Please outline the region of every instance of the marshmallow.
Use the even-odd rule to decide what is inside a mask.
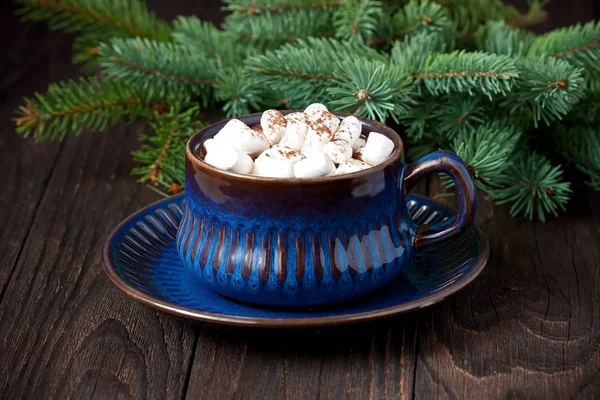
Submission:
[[[280,142],[280,145],[291,148],[295,150],[301,151],[310,122],[307,116],[301,112],[294,112],[296,113],[291,113],[285,116],[287,123],[286,129]]]
[[[291,148],[281,145],[276,145],[269,149],[264,152],[269,154],[269,157],[273,157],[279,159],[291,159],[294,163],[304,159],[305,157],[297,151]]]
[[[352,156],[352,149],[349,143],[345,141],[341,140],[335,140],[328,143],[324,146],[323,150],[331,159],[335,164],[339,164],[346,160],[350,159]]]
[[[314,104],[310,104],[304,111],[304,113],[308,115],[313,113],[317,111],[328,111],[327,107],[325,105],[318,103],[312,103]]]
[[[362,130],[362,126],[359,120],[354,116],[348,116],[341,122],[338,129],[335,133],[333,140],[344,140],[348,142],[352,147],[354,144],[359,138]]]
[[[325,144],[329,142],[328,138],[309,131],[306,136],[303,146],[301,150],[301,154],[306,157],[309,157],[323,152],[323,148]]]
[[[309,125],[309,126],[303,146],[301,152],[303,155],[307,157],[323,151],[324,145],[330,142],[333,136],[328,128],[323,124],[312,122]]]
[[[254,157],[258,155],[263,151],[269,148],[269,142],[263,133],[252,129],[242,122],[236,119],[232,119],[213,137],[218,140],[226,141],[239,150],[244,152]]]
[[[203,146],[205,150],[205,153],[207,153],[214,149],[216,149],[220,147],[220,141],[216,140],[218,139],[210,138],[203,142]]]
[[[293,168],[294,176],[298,178],[309,178],[326,176],[335,171],[335,166],[327,154],[321,152],[298,162],[294,164]]]
[[[333,114],[326,111],[321,110],[317,110],[308,115],[308,118],[317,126],[325,126],[329,130],[329,134],[332,139],[340,124],[340,119]]]
[[[263,133],[271,145],[277,144],[281,141],[282,137],[286,130],[287,122],[283,116],[279,111],[270,109],[272,110],[267,110],[262,114],[260,124],[262,128]]]
[[[281,146],[275,146],[264,151],[255,161],[252,173],[255,175],[269,177],[289,178],[294,177],[294,172],[293,170],[294,164],[304,158],[300,153],[292,149]]]
[[[237,160],[233,167],[229,170],[239,174],[249,174],[253,168],[254,162],[252,158],[247,154],[245,152],[239,151]]]
[[[208,151],[204,158],[205,162],[217,168],[241,174],[248,174],[253,168],[253,160],[249,155],[242,151],[240,151],[228,143],[214,140],[207,145],[205,141],[205,147]]]
[[[355,142],[351,144],[353,151],[355,152],[360,149],[364,147],[366,143],[366,140],[362,137],[360,137],[354,141]]]
[[[339,164],[338,168],[335,171],[335,175],[346,174],[358,171],[369,168],[371,167],[369,165],[359,160],[353,159],[349,159]]]
[[[370,132],[368,136],[366,144],[361,153],[362,157],[361,158],[364,162],[372,166],[379,164],[386,160],[392,153],[394,148],[394,143],[388,138],[386,136],[376,132]]]

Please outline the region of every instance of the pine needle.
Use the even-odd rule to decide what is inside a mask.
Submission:
[[[62,140],[70,133],[78,135],[88,129],[95,131],[103,131],[123,120],[133,121],[138,118],[152,119],[168,111],[170,106],[162,99],[151,99],[145,92],[137,90],[121,82],[115,81],[100,82],[94,77],[51,84],[45,94],[36,93],[34,97],[26,100],[26,105],[21,107],[15,120],[17,127],[17,132],[26,136],[32,135],[35,140],[47,139]]]
[[[423,85],[433,95],[453,93],[466,93],[473,95],[480,93],[491,99],[493,95],[506,95],[511,89],[518,74],[517,68],[512,60],[505,56],[474,52],[456,51],[448,54],[440,54],[430,57],[419,71],[413,73],[414,78]]]
[[[580,24],[570,27],[558,29],[537,37],[531,45],[530,54],[536,56],[541,56],[558,58],[567,61],[577,67],[582,67],[592,71],[600,71],[600,21],[598,22],[589,22],[585,24]]]
[[[335,13],[333,23],[336,30],[335,37],[342,40],[348,40],[355,43],[366,44],[373,37],[382,14],[383,9],[380,1],[374,0],[345,0],[342,5]]]
[[[134,160],[143,165],[133,169],[131,174],[140,176],[139,181],[144,182],[148,181],[154,185],[158,184],[174,192],[171,188],[173,184],[183,188],[185,180],[184,174],[185,166],[185,147],[188,139],[202,127],[202,123],[197,121],[198,107],[183,108],[188,102],[174,104],[170,112],[160,116],[157,120],[149,123],[154,134],[141,135],[140,141],[143,145],[140,149],[132,153]]]
[[[493,192],[492,197],[497,204],[511,204],[510,216],[523,215],[531,221],[534,217],[544,223],[546,219],[546,214],[557,216],[559,210],[564,210],[571,192],[570,183],[562,181],[563,172],[560,166],[552,166],[547,158],[536,153],[526,153],[519,157],[506,171],[506,175],[498,182],[503,184],[504,188]]]
[[[207,59],[199,55],[191,55],[181,47],[171,43],[153,41],[139,38],[129,39],[114,38],[107,44],[100,44],[100,60],[105,72],[109,77],[123,81],[134,87],[147,92],[149,96],[168,97],[188,96],[202,99],[206,104],[212,86],[216,78],[218,63],[213,59]]]

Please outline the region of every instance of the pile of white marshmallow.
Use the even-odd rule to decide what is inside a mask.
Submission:
[[[204,161],[217,168],[241,174],[249,174],[267,177],[290,178],[310,178],[344,174],[362,170],[376,165],[386,160],[393,152],[394,144],[388,137],[376,132],[370,132],[367,139],[361,136],[362,127],[360,121],[354,116],[349,116],[341,120],[333,114],[322,104],[310,104],[303,112],[295,112],[283,116],[278,110],[267,110],[262,115],[260,123],[262,130],[252,129],[238,119],[231,119],[214,137],[204,142],[205,154]]]

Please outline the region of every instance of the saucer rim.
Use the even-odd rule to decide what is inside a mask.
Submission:
[[[463,276],[461,280],[437,292],[407,303],[370,311],[330,316],[285,318],[248,317],[208,312],[180,306],[154,297],[131,286],[118,275],[110,257],[110,251],[116,239],[117,234],[132,220],[163,203],[172,203],[180,201],[179,197],[185,197],[185,192],[177,195],[162,199],[142,208],[124,219],[113,229],[105,241],[102,251],[102,257],[103,269],[113,284],[133,300],[160,311],[173,315],[199,321],[232,326],[275,328],[305,328],[344,325],[371,321],[390,317],[414,311],[436,304],[461,291],[481,273],[489,260],[489,242],[476,225],[469,227],[475,232],[477,241],[480,245],[480,252],[476,264],[469,273]],[[425,196],[410,194],[411,197],[423,199],[445,209],[449,208]]]

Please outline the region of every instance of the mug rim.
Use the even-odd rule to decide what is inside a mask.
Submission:
[[[197,155],[193,149],[203,142],[197,143],[206,131],[214,128],[218,125],[226,123],[232,119],[238,119],[245,123],[243,119],[262,116],[262,112],[258,112],[225,119],[214,123],[203,128],[197,132],[187,141],[186,148],[186,159],[193,163],[197,169],[198,168],[204,172],[212,175],[216,175],[229,180],[237,180],[241,181],[270,184],[295,185],[324,183],[339,182],[364,177],[384,170],[399,160],[402,156],[404,147],[403,142],[399,134],[394,130],[388,126],[380,122],[356,115],[337,112],[331,113],[342,119],[352,115],[361,121],[361,125],[366,126],[370,126],[375,125],[375,129],[370,128],[371,132],[375,132],[383,134],[394,142],[394,149],[392,153],[384,162],[366,169],[345,174],[320,177],[306,178],[288,178],[268,177],[246,174],[241,174],[219,169],[207,163]],[[303,110],[277,110],[285,115],[295,112],[303,112]]]

